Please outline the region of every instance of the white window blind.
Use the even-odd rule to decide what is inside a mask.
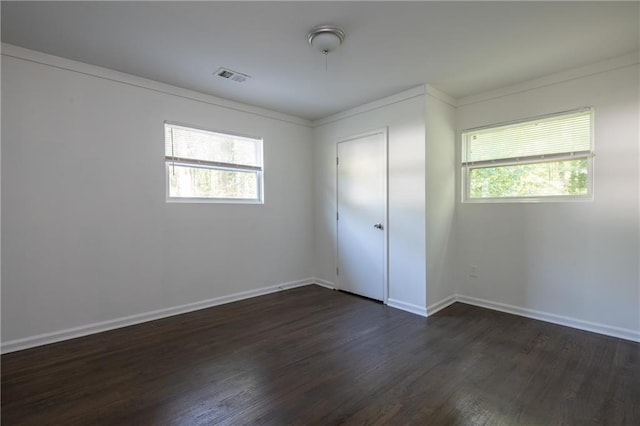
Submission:
[[[464,164],[478,166],[484,164],[509,163],[547,159],[558,156],[577,155],[588,155],[592,149],[591,108],[566,114],[557,115],[506,125],[469,131],[465,132],[466,146]]]
[[[261,140],[257,139],[185,127],[166,123],[165,128],[165,157],[171,161],[180,162],[187,162],[194,165],[227,167],[236,168],[240,167],[249,170],[261,170],[262,166],[261,149]]]

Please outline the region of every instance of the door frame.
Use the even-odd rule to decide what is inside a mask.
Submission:
[[[338,227],[339,195],[338,187],[339,183],[338,164],[338,146],[340,143],[347,142],[365,137],[382,134],[384,146],[383,153],[383,162],[384,166],[383,171],[384,188],[383,192],[384,212],[384,217],[382,218],[383,230],[383,298],[382,303],[386,305],[388,301],[389,285],[388,275],[389,275],[388,269],[389,261],[388,251],[389,231],[388,223],[389,207],[388,194],[389,190],[388,179],[389,172],[388,151],[388,125],[383,128],[367,132],[357,134],[339,139],[335,144],[335,155],[336,159],[335,168],[335,180],[336,184],[335,188],[336,204],[335,241],[336,289],[340,290],[340,275],[338,270],[339,262],[339,231]]]

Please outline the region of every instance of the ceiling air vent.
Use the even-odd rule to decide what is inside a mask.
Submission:
[[[233,81],[240,83],[244,83],[247,79],[251,78],[249,75],[241,73],[229,69],[223,68],[219,68],[215,73],[216,76]]]

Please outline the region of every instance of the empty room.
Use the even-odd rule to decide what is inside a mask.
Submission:
[[[7,425],[327,425],[332,424],[427,425],[640,425],[640,2],[437,2],[355,1],[221,2],[1,1],[1,421]]]

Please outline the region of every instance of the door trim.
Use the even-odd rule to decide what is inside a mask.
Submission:
[[[389,166],[388,125],[380,129],[362,133],[339,139],[335,144],[335,158],[338,159],[338,144],[340,143],[375,135],[379,134],[383,135],[384,151],[384,177],[383,175],[384,185],[383,197],[384,203],[384,217],[382,221],[384,227],[383,232],[383,298],[382,303],[388,305],[389,287],[389,259],[388,252],[389,230],[388,222],[389,208],[388,196],[389,188],[388,182]],[[336,272],[336,289],[340,290],[340,276],[338,272],[339,258],[338,211],[339,207],[338,190],[338,165],[334,161],[335,173],[335,183],[336,181],[335,192],[336,217],[335,226],[335,257],[334,261]]]

